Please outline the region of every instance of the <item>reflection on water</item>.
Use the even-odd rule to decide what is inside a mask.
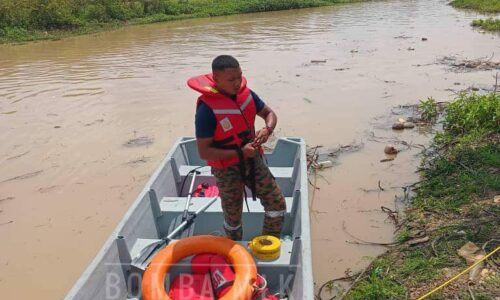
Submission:
[[[5,241],[0,248],[0,292],[7,297],[48,299],[61,298],[71,286],[114,227],[174,140],[180,135],[192,135],[195,94],[186,88],[185,81],[189,76],[208,71],[212,57],[222,53],[234,54],[240,60],[251,87],[279,114],[279,134],[303,136],[312,145],[335,146],[363,140],[365,147],[359,152],[342,156],[339,165],[322,173],[311,209],[315,280],[319,283],[342,274],[348,268],[355,270],[369,262],[362,257],[379,255],[383,249],[346,243],[345,228],[360,238],[379,241],[391,240],[394,228],[379,211],[381,205],[394,208],[394,196],[401,193],[399,186],[417,180],[413,171],[418,162],[418,149],[405,150],[392,162],[379,164],[385,145],[366,139],[371,134],[423,144],[429,139],[413,130],[395,134],[388,129],[393,119],[390,108],[399,104],[412,103],[431,95],[440,100],[450,99],[449,88],[465,87],[474,83],[489,84],[492,72],[451,73],[433,62],[438,58],[448,54],[471,58],[490,55],[500,49],[497,36],[479,33],[468,26],[476,14],[452,9],[443,1],[426,0],[410,1],[401,0],[365,3],[310,9],[191,20],[132,27],[109,32],[51,42],[41,42],[18,46],[0,46],[0,225],[0,238]],[[153,145],[135,148],[122,147],[127,140],[145,136],[155,141]],[[386,190],[379,193],[365,193],[363,189],[376,188],[379,179]],[[375,117],[377,128],[372,128]]]

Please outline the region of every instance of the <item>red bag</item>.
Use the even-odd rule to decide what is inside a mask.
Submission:
[[[235,278],[235,274],[232,269],[231,266],[223,256],[217,255],[213,255],[210,261],[210,275],[214,292],[217,298],[219,298],[226,294],[231,288]]]
[[[235,274],[230,264],[224,256],[206,253],[204,254],[199,254],[194,256],[191,261],[191,268],[193,273],[199,275],[209,273],[215,299],[219,299],[223,296],[230,290],[235,279]],[[267,287],[267,282],[264,277],[258,274],[256,284],[256,290],[252,296],[252,300],[278,300],[279,298],[269,293],[269,289]]]
[[[214,254],[208,253],[204,253],[202,254],[198,254],[194,256],[191,260],[191,270],[193,274],[201,274],[203,275],[209,273],[210,269],[210,261]]]
[[[169,293],[169,297],[174,300],[183,300],[187,299],[196,300],[215,300],[209,274],[181,274],[175,278],[171,285]]]
[[[203,183],[198,185],[193,193],[193,196],[196,197],[215,197],[219,195],[219,191],[216,185],[208,185],[208,183]]]

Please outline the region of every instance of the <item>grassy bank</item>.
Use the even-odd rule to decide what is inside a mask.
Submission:
[[[487,253],[500,245],[500,203],[494,203],[494,196],[500,194],[500,94],[488,95],[461,95],[446,108],[444,119],[444,130],[436,135],[432,147],[425,152],[420,171],[422,180],[416,187],[415,195],[406,211],[406,221],[398,232],[398,239],[400,243],[386,254],[376,259],[360,278],[348,294],[346,299],[414,299],[426,293],[457,274],[468,266],[464,259],[457,255],[457,251],[468,241],[472,242]],[[483,268],[490,271],[496,269],[496,273],[485,273],[470,284],[467,273],[427,299],[494,299],[500,289],[500,276],[498,269],[500,254],[496,253]]]
[[[341,3],[358,2],[362,0],[134,0],[0,0],[0,42],[16,42],[46,39],[59,39],[70,35],[85,34],[105,30],[113,29],[124,25],[149,23],[191,18],[216,16],[245,13],[292,9],[330,5]]]
[[[459,8],[470,9],[484,13],[500,13],[500,0],[455,0],[450,3],[453,7]],[[498,32],[500,31],[500,19],[489,18],[487,19],[482,19],[474,20],[471,24],[472,26],[480,28],[484,30]]]
[[[472,26],[481,28],[481,29],[489,31],[495,31],[499,32],[500,30],[500,19],[496,19],[490,18],[488,19],[482,19],[474,20],[471,24]]]
[[[471,9],[482,12],[489,13],[496,13],[500,12],[500,1],[496,0],[455,0],[450,3],[454,7],[458,8]]]

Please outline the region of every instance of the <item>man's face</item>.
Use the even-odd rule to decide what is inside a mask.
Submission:
[[[222,71],[216,70],[213,74],[213,78],[216,84],[217,89],[229,95],[236,95],[241,87],[242,77],[242,72],[240,67],[236,68],[228,68]]]

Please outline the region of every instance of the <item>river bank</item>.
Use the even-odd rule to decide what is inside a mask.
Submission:
[[[424,151],[420,169],[421,180],[410,187],[415,193],[405,212],[405,221],[397,227],[397,238],[389,252],[375,259],[369,267],[359,274],[346,274],[347,279],[354,280],[353,287],[347,295],[347,299],[418,299],[448,280],[496,249],[500,243],[500,94],[492,93],[487,95],[462,94],[448,104],[444,112],[443,123],[443,130],[435,135],[432,146]],[[500,286],[500,275],[498,271],[499,253],[452,281],[441,289],[426,295],[431,299],[495,299]],[[438,118],[438,110],[421,106],[422,113]],[[330,288],[334,287],[338,280],[334,280],[329,283]]]
[[[453,7],[466,9],[470,9],[481,13],[492,14],[500,13],[500,1],[492,0],[455,0],[450,3]],[[474,20],[471,24],[472,26],[480,28],[487,31],[500,32],[500,19],[490,17],[485,19],[480,19]]]
[[[259,12],[284,10],[333,5],[344,3],[360,2],[364,0],[254,0],[250,1],[244,0],[221,1],[197,0],[193,1],[155,0],[120,1],[116,0],[81,1],[73,0],[25,1],[4,0],[0,4],[0,43],[23,42],[41,40],[57,40],[71,36],[88,34],[116,29],[125,26],[154,23],[177,20]]]

